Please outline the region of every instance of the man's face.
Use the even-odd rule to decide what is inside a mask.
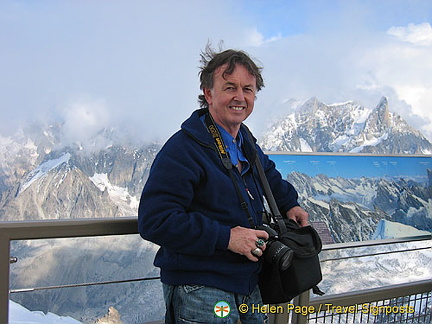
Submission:
[[[227,75],[223,78],[223,73],[227,67],[227,63],[215,70],[214,77],[214,82],[213,89],[204,88],[204,94],[209,106],[209,110],[216,123],[220,125],[234,137],[236,137],[241,123],[251,114],[253,110],[256,92],[256,78],[248,72],[248,70],[241,64],[237,64],[232,74]]]

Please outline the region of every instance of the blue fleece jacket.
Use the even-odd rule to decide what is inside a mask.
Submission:
[[[181,129],[166,142],[156,157],[141,196],[138,215],[139,219],[139,232],[144,239],[154,242],[160,246],[154,261],[155,266],[161,267],[161,281],[170,285],[188,284],[205,285],[240,294],[248,294],[256,287],[261,266],[259,262],[252,262],[244,256],[232,252],[227,249],[230,237],[230,229],[237,226],[251,227],[246,212],[242,209],[238,195],[228,172],[223,165],[217,152],[212,137],[199,117],[209,111],[201,109],[196,111],[182,124]],[[288,210],[297,205],[297,193],[291,184],[282,179],[274,164],[255,143],[250,143],[242,125],[241,130],[243,137],[243,152],[250,162],[254,153],[253,146],[255,145],[282,215]],[[255,168],[249,169],[242,177],[235,167],[234,176],[247,204],[255,225],[262,225],[263,194]],[[248,195],[246,189],[252,194],[253,199]]]

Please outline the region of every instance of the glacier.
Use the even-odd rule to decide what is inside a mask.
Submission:
[[[130,194],[127,188],[114,185],[109,181],[107,173],[95,173],[92,177],[88,177],[96,186],[99,190],[103,192],[103,191],[107,190],[110,197],[113,202],[114,202],[120,207],[123,207],[123,210],[128,210],[126,211],[134,210],[138,210],[139,201],[137,197]],[[122,206],[127,206],[125,208]]]
[[[29,187],[35,182],[39,179],[43,177],[50,171],[54,169],[64,163],[67,163],[71,157],[71,153],[64,153],[63,155],[56,159],[52,159],[45,162],[40,165],[35,169],[28,174],[26,179],[24,183],[20,186],[19,194],[26,190]]]

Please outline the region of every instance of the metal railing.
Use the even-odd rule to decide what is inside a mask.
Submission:
[[[0,222],[0,323],[8,323],[9,315],[9,296],[10,262],[13,262],[10,253],[10,242],[16,240],[66,238],[138,234],[137,217],[130,218],[89,219],[69,220],[54,220],[23,222]],[[324,323],[326,318],[331,318],[330,322],[333,322],[333,317],[338,314],[332,309],[328,309],[327,305],[336,305],[342,307],[356,307],[356,311],[362,313],[362,309],[356,306],[383,300],[426,293],[427,297],[417,298],[425,303],[431,303],[432,279],[420,282],[380,288],[371,289],[315,298],[309,298],[309,292],[303,294],[294,300],[293,305],[301,307],[307,307],[315,312],[309,312],[306,316],[288,309],[271,317],[271,321],[276,324],[296,323],[300,324],[309,322]],[[346,243],[327,245],[323,247],[323,251],[337,250],[418,241],[431,240],[431,235],[398,239],[394,239]],[[330,262],[336,259],[328,259],[321,262]],[[393,302],[388,305],[397,305]],[[427,248],[431,249],[430,244]]]

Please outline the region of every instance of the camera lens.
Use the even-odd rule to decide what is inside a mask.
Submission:
[[[278,241],[272,241],[267,244],[266,253],[266,257],[267,261],[273,263],[277,264],[282,271],[286,270],[290,266],[292,262],[293,255],[293,251],[285,245]]]
[[[279,263],[279,268],[283,271],[287,270],[291,264],[292,262],[293,256],[294,254],[292,250],[287,247],[286,248],[284,251],[283,255],[281,255]]]

